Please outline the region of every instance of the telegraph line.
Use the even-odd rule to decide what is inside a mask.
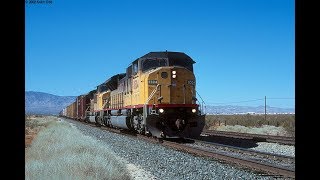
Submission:
[[[266,98],[269,99],[296,99],[294,98]]]
[[[259,99],[256,99],[243,101],[231,102],[225,102],[221,103],[223,102],[217,103],[207,103],[210,104],[226,104],[239,103],[247,102],[251,102],[263,100],[265,99],[263,98]]]
[[[294,99],[296,98],[268,98],[264,99],[266,98],[258,98],[256,99],[247,100],[241,101],[227,102],[207,102],[207,104],[227,104],[242,103],[248,102],[261,101],[265,101],[267,99]]]

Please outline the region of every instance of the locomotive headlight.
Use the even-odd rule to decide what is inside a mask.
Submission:
[[[165,112],[164,111],[164,109],[160,108],[159,111],[161,113]]]
[[[172,71],[172,74],[175,75],[176,73],[176,71]]]
[[[176,78],[176,74],[174,74],[173,73],[172,78]]]
[[[192,109],[192,113],[196,113],[196,109]]]

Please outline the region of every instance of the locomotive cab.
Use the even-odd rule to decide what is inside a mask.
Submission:
[[[133,100],[132,104],[139,104],[143,106],[142,113],[141,115],[137,117],[143,125],[136,125],[136,127],[144,127],[146,132],[150,132],[153,136],[160,137],[194,137],[199,136],[204,126],[204,116],[200,115],[199,107],[196,103],[196,93],[195,89],[196,83],[193,71],[193,64],[195,63],[190,57],[183,53],[175,52],[151,52],[133,62],[132,66],[133,82]]]

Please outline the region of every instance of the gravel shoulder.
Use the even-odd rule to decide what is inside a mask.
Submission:
[[[283,145],[275,143],[261,142],[257,142],[258,146],[256,147],[250,148],[250,149],[258,151],[270,153],[282,155],[288,156],[295,157],[295,146],[285,145]]]
[[[126,161],[133,174],[132,174],[135,179],[274,179],[272,177],[261,175],[253,172],[216,161],[205,158],[192,156],[192,155],[170,149],[158,144],[151,144],[146,142],[122,135],[111,133],[101,129],[85,125],[75,121],[64,119],[66,121],[71,123],[83,133],[96,138],[102,143],[108,145],[113,152]]]
[[[267,135],[284,136],[289,136],[285,129],[282,127],[278,127],[267,125],[262,125],[264,126],[258,128],[256,127],[247,127],[238,125],[232,126],[226,125],[228,126],[219,126],[215,128],[215,130],[220,131],[238,132],[242,133],[257,134]],[[295,157],[295,146],[289,145],[284,145],[276,143],[262,142],[258,142],[256,147],[249,148],[258,151],[283,155]]]

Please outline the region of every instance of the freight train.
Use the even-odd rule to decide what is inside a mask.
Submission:
[[[168,138],[172,137],[193,138],[200,136],[205,124],[205,118],[200,104],[196,97],[196,81],[194,73],[193,65],[195,61],[183,52],[175,52],[163,51],[161,52],[151,52],[133,61],[126,69],[125,73],[116,74],[99,85],[93,90],[83,95],[78,96],[75,101],[60,112],[61,116],[91,123],[94,123],[99,126],[106,126],[121,129],[126,129],[138,133],[159,138]]]

